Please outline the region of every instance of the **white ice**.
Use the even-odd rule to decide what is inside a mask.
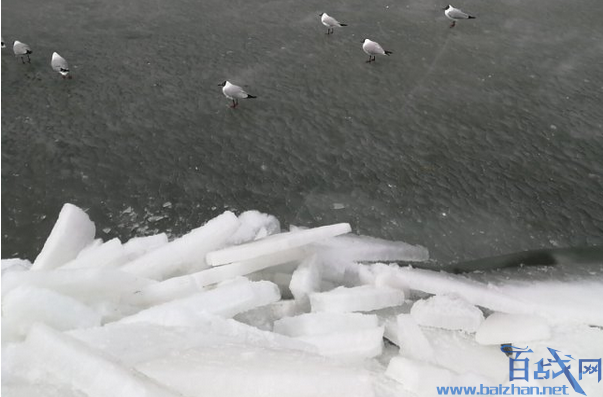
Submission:
[[[498,345],[506,343],[511,343],[526,342],[538,340],[546,340],[550,338],[551,334],[551,329],[544,319],[535,315],[496,313],[493,313],[481,324],[476,333],[475,338],[478,343],[486,345]]]
[[[330,291],[318,293],[313,293],[309,296],[313,313],[322,311],[329,312],[340,312],[371,311],[393,306],[401,305],[404,301],[404,295],[402,291],[386,287],[378,287],[367,285],[350,288],[339,287]]]
[[[41,251],[33,263],[32,270],[47,270],[56,268],[75,258],[80,251],[94,240],[95,232],[95,225],[84,211],[77,207],[71,204],[66,204],[62,207],[57,221],[54,226]]]
[[[204,225],[173,241],[147,253],[123,265],[121,269],[126,272],[153,279],[161,280],[178,275],[194,272],[207,268],[204,258],[207,253],[223,246],[228,238],[238,229],[240,223],[234,213],[227,211],[221,215],[211,220]]]
[[[342,223],[309,229],[276,234],[249,243],[233,246],[216,251],[208,253],[206,257],[207,263],[212,266],[217,266],[235,262],[244,261],[286,250],[325,240],[325,239],[347,233],[351,232],[351,226],[347,223]]]
[[[451,330],[460,330],[468,332],[475,332],[480,325],[485,320],[482,311],[462,298],[454,294],[443,294],[416,301],[412,307],[410,314],[420,325],[441,328]]]

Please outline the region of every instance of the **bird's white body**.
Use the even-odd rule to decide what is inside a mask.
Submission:
[[[447,18],[454,21],[464,19],[468,19],[472,18],[470,15],[450,5],[448,5],[448,6],[445,10],[445,14]]]
[[[379,55],[385,55],[385,50],[376,42],[372,41],[366,38],[362,46],[364,52],[370,56]]]
[[[329,28],[337,27],[341,27],[342,26],[340,22],[339,22],[334,18],[330,16],[326,13],[321,14],[321,21],[323,25]]]
[[[223,93],[227,98],[232,100],[237,99],[244,99],[249,97],[249,94],[242,89],[241,87],[230,83],[230,82],[227,81],[222,89]]]
[[[52,68],[63,76],[67,76],[69,73],[69,67],[67,61],[57,53],[55,51],[52,56],[51,63]]]
[[[29,46],[26,44],[19,41],[15,41],[13,47],[14,54],[17,56],[21,56],[29,54],[32,52]]]

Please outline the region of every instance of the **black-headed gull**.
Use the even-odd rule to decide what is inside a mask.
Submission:
[[[256,96],[251,95],[246,92],[239,86],[233,84],[228,81],[225,81],[219,85],[223,87],[222,90],[223,94],[229,99],[232,100],[232,105],[229,107],[236,108],[238,104],[238,99],[257,98]]]
[[[69,75],[69,67],[67,61],[57,53],[55,51],[52,56],[51,63],[52,69],[59,73],[60,73],[63,78],[67,78],[65,77],[71,78],[71,75]]]
[[[372,41],[368,39],[365,39],[362,46],[364,52],[369,55],[369,60],[365,62],[369,63],[375,61],[376,61],[376,55],[389,55],[393,52],[385,50],[376,42]]]
[[[23,64],[24,63],[25,63],[23,56],[27,56],[28,61],[30,64],[30,59],[29,54],[32,54],[30,47],[26,44],[19,41],[15,41],[13,47],[13,49],[15,56],[20,56]]]
[[[347,26],[347,24],[341,23],[339,22],[334,18],[330,16],[326,13],[321,13],[323,14],[320,14],[322,24],[328,28],[327,33],[328,34],[333,34],[334,32],[334,27],[340,27]]]
[[[451,23],[450,28],[452,28],[456,25],[456,21],[458,20],[465,19],[475,19],[475,16],[470,15],[466,13],[459,9],[453,7],[453,6],[449,5],[445,8],[444,9],[445,13],[446,17],[447,17],[452,20],[452,25]]]

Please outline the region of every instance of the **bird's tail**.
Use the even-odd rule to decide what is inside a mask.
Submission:
[[[469,19],[476,19],[476,17],[474,16],[469,15],[468,18]]]
[[[343,27],[348,26],[348,25],[344,23],[340,23],[339,25]]]
[[[385,50],[385,52],[384,50],[385,54],[389,56],[389,55],[393,53],[394,52],[390,51]]]
[[[249,98],[254,99],[258,97],[256,96],[250,95],[248,94],[247,98]]]

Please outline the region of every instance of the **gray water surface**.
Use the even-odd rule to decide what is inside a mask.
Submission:
[[[9,45],[2,53],[2,257],[35,258],[65,201],[84,207],[98,226],[98,237],[122,239],[164,231],[177,236],[226,210],[255,209],[275,214],[283,223],[310,226],[349,221],[355,232],[427,246],[435,261],[450,262],[529,249],[603,244],[603,31],[600,20],[603,4],[600,0],[467,0],[452,4],[478,16],[449,30],[440,1],[280,0],[127,0],[3,0],[2,5],[2,35]],[[240,109],[230,109],[218,86],[226,78],[259,98],[241,101]],[[367,37],[395,53],[368,65],[360,44]],[[62,80],[49,66],[53,50],[69,60],[74,80]],[[12,40],[27,42],[33,48],[32,63],[24,65],[12,55]],[[317,15],[325,11],[349,25],[328,36]]]

